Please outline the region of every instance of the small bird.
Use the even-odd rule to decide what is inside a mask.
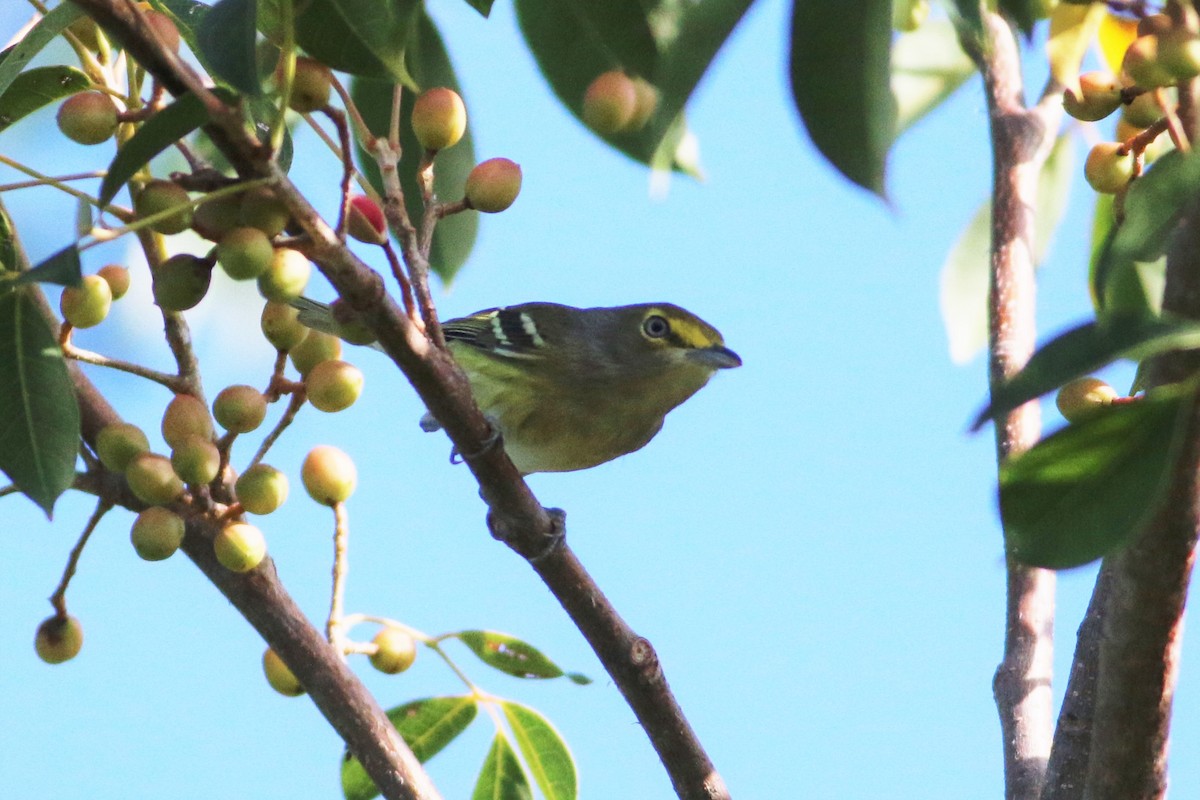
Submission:
[[[593,467],[642,448],[660,431],[666,414],[702,388],[717,370],[738,367],[742,362],[715,328],[681,307],[663,302],[612,307],[578,308],[553,303],[535,302],[481,311],[441,323],[449,349],[468,378],[475,401],[497,428],[507,453],[521,474],[573,471]],[[301,309],[300,321],[311,328],[337,333],[328,306],[303,298],[293,304]],[[421,426],[429,431],[438,427],[428,414]]]

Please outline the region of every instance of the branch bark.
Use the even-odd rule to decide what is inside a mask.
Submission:
[[[222,105],[185,64],[158,44],[140,19],[120,0],[74,0],[130,51],[131,55],[172,94],[192,91],[210,112],[209,135],[243,178],[268,177],[309,239],[306,253],[362,321],[377,335],[380,346],[404,373],[432,414],[437,418],[460,453],[478,453],[467,460],[489,508],[489,524],[494,534],[529,561],[574,620],[632,707],[660,757],[680,798],[687,800],[719,800],[730,795],[669,690],[651,646],[628,628],[563,540],[562,517],[542,507],[501,448],[493,447],[493,429],[476,407],[464,375],[446,351],[433,345],[387,295],[381,277],[352,254],[250,134],[236,110]],[[296,633],[289,633],[287,647],[302,656]],[[308,682],[284,650],[279,651],[307,688]]]
[[[1053,143],[1061,106],[1046,102],[1031,110],[1025,106],[1019,53],[1012,27],[998,15],[985,13],[985,40],[973,53],[982,73],[989,109],[993,157],[992,261],[989,288],[989,385],[994,388],[1020,370],[1034,351],[1036,335],[1034,257],[1034,227],[1039,173]],[[1007,580],[1004,654],[994,676],[993,687],[1003,735],[1006,799],[1031,800],[1039,796],[1051,747],[1053,639],[1055,577],[1052,572],[1022,565],[1010,555],[1006,558]],[[996,424],[996,447],[998,463],[1031,447],[1040,436],[1040,412],[1036,403],[1028,403]]]

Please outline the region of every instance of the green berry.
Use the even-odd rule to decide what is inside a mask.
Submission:
[[[635,131],[644,128],[657,109],[660,97],[656,86],[639,77],[633,79],[636,101],[633,114],[627,126],[627,130]]]
[[[219,242],[223,236],[234,229],[242,226],[241,218],[242,198],[238,196],[226,195],[213,200],[206,200],[196,207],[193,214],[193,227],[197,234],[210,241]]]
[[[236,433],[247,433],[257,429],[265,417],[267,406],[266,397],[254,387],[246,385],[235,385],[224,388],[217,396],[213,403],[213,414],[216,420],[225,430]]]
[[[522,181],[522,173],[519,165],[506,158],[493,158],[476,165],[469,174],[466,182],[465,191],[466,200],[470,207],[485,213],[497,213],[510,207],[520,192]]]
[[[441,150],[452,146],[460,141],[466,130],[467,120],[465,106],[459,94],[450,88],[438,87],[426,91],[417,97],[413,107],[412,118],[412,126],[418,142],[428,150]]]
[[[145,433],[135,425],[127,423],[115,423],[101,428],[96,438],[96,452],[104,466],[113,471],[123,473],[133,458],[150,450],[149,443]]]
[[[185,523],[181,517],[170,510],[160,507],[151,507],[138,515],[131,529],[131,541],[138,555],[143,559],[149,561],[163,560],[173,555],[182,543],[185,535]]]
[[[211,418],[205,404],[193,395],[181,394],[173,398],[164,411],[161,428],[163,438],[171,448],[180,447],[188,437],[193,436],[212,441],[214,431]]]
[[[298,321],[299,310],[285,303],[268,301],[263,308],[260,323],[264,337],[278,350],[291,350],[303,341],[310,330]]]
[[[220,454],[217,448],[210,440],[196,436],[188,436],[181,444],[172,451],[171,462],[174,472],[188,485],[207,485],[215,479],[220,467]]]
[[[264,652],[262,661],[264,673],[269,684],[276,692],[288,697],[296,697],[304,694],[304,690],[299,681],[283,661],[272,649],[268,648]]]
[[[338,359],[342,352],[342,343],[338,337],[315,330],[309,330],[304,339],[289,351],[289,355],[294,366],[302,376],[307,376],[316,365],[326,361]]]
[[[286,475],[273,467],[260,463],[251,467],[239,477],[235,485],[235,490],[239,501],[247,512],[258,515],[264,515],[272,513],[280,507],[287,499],[289,487]]]
[[[99,275],[88,275],[83,277],[79,286],[64,288],[60,300],[60,310],[65,320],[76,328],[89,328],[99,324],[107,317],[112,303],[112,291],[107,281]]]
[[[610,135],[625,130],[633,119],[637,103],[637,93],[632,80],[623,72],[614,70],[600,74],[588,87],[583,98],[582,116],[585,124],[599,134]]]
[[[138,499],[150,505],[165,505],[178,499],[184,493],[184,485],[173,469],[170,461],[164,456],[149,453],[145,453],[134,457],[125,470],[125,476],[131,490]]]
[[[1100,193],[1114,193],[1124,188],[1133,177],[1135,164],[1133,154],[1129,152],[1121,152],[1124,146],[1118,142],[1101,142],[1093,147],[1089,153],[1085,162],[1085,177],[1094,190]]]
[[[1063,104],[1066,113],[1078,120],[1097,121],[1110,115],[1122,104],[1121,88],[1115,76],[1105,71],[1091,71],[1079,76],[1080,91],[1076,93],[1073,89],[1069,89],[1064,93]]]
[[[259,229],[252,227],[239,227],[228,232],[221,238],[216,250],[216,261],[232,279],[239,280],[247,280],[257,278],[271,266],[274,254],[274,250],[268,237]]]
[[[38,627],[35,638],[35,649],[40,659],[49,664],[59,664],[72,659],[80,652],[83,641],[82,627],[78,619],[72,616],[61,617],[51,616],[43,621]]]
[[[340,360],[326,360],[315,365],[308,373],[304,381],[308,400],[317,409],[325,412],[332,413],[346,409],[355,403],[362,391],[364,380],[362,372],[351,364]]]
[[[57,123],[61,131],[71,140],[83,145],[93,145],[101,143],[113,137],[117,130],[119,122],[117,106],[110,96],[98,91],[89,91],[73,95],[62,103],[57,114]]]
[[[323,445],[312,449],[303,462],[301,475],[303,484],[311,497],[319,503],[331,506],[349,499],[356,486],[357,476],[356,469],[353,462],[347,454],[335,447]]]
[[[1172,73],[1176,81],[1188,80],[1200,74],[1200,37],[1184,29],[1174,29],[1159,36],[1159,59],[1162,66]]]
[[[1109,405],[1119,396],[1112,386],[1101,380],[1091,377],[1085,377],[1069,382],[1060,389],[1056,397],[1056,404],[1063,417],[1069,422],[1075,423],[1088,418],[1100,409]]]
[[[193,222],[193,211],[187,191],[177,184],[163,180],[154,180],[147,183],[135,198],[134,205],[138,218],[145,218],[173,209],[172,213],[156,221],[150,226],[152,230],[167,235],[180,233],[190,228]]]
[[[309,260],[301,252],[288,248],[279,248],[274,251],[270,265],[258,278],[258,289],[265,299],[280,302],[289,302],[301,296],[311,275],[311,266]]]
[[[247,572],[258,566],[265,557],[267,549],[264,536],[259,529],[247,523],[236,522],[228,525],[219,532],[214,540],[214,551],[218,562],[231,571],[241,573]]]
[[[195,307],[206,295],[211,282],[211,276],[214,263],[207,259],[188,254],[178,254],[169,258],[153,271],[152,280],[152,289],[155,301],[162,309],[169,311],[183,311]]]
[[[101,267],[97,274],[109,284],[112,300],[119,300],[127,293],[131,282],[129,270],[123,266],[113,264]]]
[[[1122,62],[1122,69],[1137,86],[1146,89],[1151,89],[1170,85],[1177,82],[1177,78],[1162,62],[1160,56],[1160,41],[1158,36],[1150,35],[1137,38],[1127,49]]]
[[[269,237],[274,237],[284,230],[290,220],[290,215],[284,203],[267,187],[258,187],[244,193],[241,201],[240,214],[241,225],[258,228]]]
[[[309,113],[325,107],[329,104],[332,87],[332,74],[329,68],[320,62],[306,57],[297,57],[295,65],[295,71],[291,95],[289,99],[289,107],[300,113]]]
[[[368,657],[371,663],[377,670],[386,674],[399,674],[411,667],[417,656],[416,643],[412,636],[402,629],[392,626],[385,626],[376,635],[373,640],[378,649]]]

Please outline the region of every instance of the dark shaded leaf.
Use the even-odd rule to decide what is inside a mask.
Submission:
[[[390,720],[419,761],[424,762],[431,758],[465,730],[476,716],[478,709],[474,698],[467,696],[430,698],[414,701],[387,711]],[[346,752],[342,760],[341,775],[344,797],[348,800],[370,800],[380,793],[357,758]]]
[[[1179,452],[1178,432],[1182,417],[1191,409],[1191,392],[1143,398],[1135,402],[1106,408],[1052,435],[1028,451],[1002,465],[1000,473],[1000,504],[1009,548],[1018,559],[1030,565],[1059,569],[1079,566],[1098,559],[1127,542],[1154,511],[1162,495]]]
[[[1171,350],[1200,348],[1200,323],[1166,318],[1115,315],[1077,327],[1058,336],[1038,349],[1023,369],[1010,380],[994,390],[990,405],[981,412],[972,424],[972,430],[976,430],[990,419],[997,419],[1018,407],[1074,379],[1091,373],[1121,358],[1141,360],[1153,355]]]
[[[512,676],[524,678],[556,678],[564,674],[560,668],[533,646],[515,637],[492,631],[478,630],[462,631],[455,635],[483,661],[490,666]]]
[[[22,272],[18,278],[16,283],[30,283],[37,282],[50,283],[66,286],[78,286],[81,282],[81,267],[78,248],[73,244],[62,249],[29,270]]]
[[[431,268],[447,285],[466,261],[474,245],[479,223],[477,212],[465,212],[448,216],[439,221],[434,233],[430,258]],[[440,36],[432,20],[423,14],[409,49],[409,67],[422,89],[443,86],[459,91],[458,81]],[[405,90],[402,95],[401,120],[401,139],[402,155],[398,171],[410,220],[419,221],[423,213],[420,188],[416,176],[418,164],[423,152],[412,131],[411,120],[414,93]],[[457,199],[461,197],[466,178],[475,164],[472,132],[469,124],[462,140],[451,148],[439,152],[435,165],[434,192],[442,199]],[[377,135],[386,135],[389,127],[393,92],[393,83],[359,78],[352,83],[351,93],[369,128]],[[383,191],[377,165],[372,156],[358,149],[360,167],[377,190]]]
[[[358,76],[390,80],[414,89],[416,85],[405,62],[405,50],[423,12],[421,0],[310,0],[297,7],[296,28],[297,40],[307,53],[334,69]]]
[[[486,18],[490,15],[490,11],[493,4],[494,0],[465,0],[466,3]]]
[[[896,132],[896,102],[890,88],[891,0],[795,0],[791,25],[790,76],[794,101],[812,141],[829,162],[849,180],[885,198],[886,158]]]
[[[80,415],[68,370],[53,332],[29,294],[22,289],[0,295],[0,468],[17,487],[51,517],[56,499],[72,485],[80,439]]]
[[[0,132],[25,116],[51,103],[90,88],[91,82],[81,70],[67,66],[50,66],[30,69],[20,74],[0,97]]]
[[[953,0],[953,5],[961,25],[968,34],[976,38],[982,37],[983,29],[982,0]]]
[[[574,800],[577,796],[577,778],[575,765],[568,747],[554,727],[534,709],[507,700],[500,704],[527,765],[546,800]]]
[[[0,93],[5,92],[34,57],[50,42],[81,15],[78,8],[67,1],[55,7],[30,28],[22,39],[4,52],[0,62]]]
[[[606,53],[612,66],[624,69],[633,74],[643,76],[654,75],[658,56],[658,50],[650,25],[646,11],[638,0],[607,0],[601,4],[588,0],[559,0],[562,5],[569,7],[593,39]]]
[[[529,800],[532,795],[528,780],[507,739],[503,734],[497,734],[486,758],[472,794],[472,800]]]
[[[257,0],[219,0],[202,19],[196,31],[197,43],[211,74],[235,88],[249,95],[255,96],[261,94],[257,60],[256,40]]]
[[[1000,12],[1008,17],[1015,23],[1026,37],[1031,37],[1035,23],[1043,16],[1045,4],[1042,0],[1000,0],[999,5]]]

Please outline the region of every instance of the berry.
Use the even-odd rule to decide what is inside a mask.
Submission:
[[[1183,29],[1174,29],[1159,36],[1159,60],[1162,66],[1172,73],[1176,81],[1187,80],[1200,74],[1200,37]]]
[[[190,435],[211,441],[213,434],[212,420],[204,403],[194,396],[186,394],[179,394],[172,399],[165,410],[162,421],[161,430],[163,438],[171,448],[178,448]]]
[[[156,36],[168,50],[178,53],[181,41],[180,33],[173,19],[168,15],[153,9],[144,10],[146,20],[154,31]]]
[[[64,288],[60,298],[60,310],[65,320],[75,328],[89,328],[99,324],[107,317],[111,306],[112,298],[111,288],[106,280],[98,275],[83,276],[80,286]]]
[[[226,195],[213,200],[207,200],[199,204],[193,212],[193,227],[197,234],[208,240],[219,242],[226,233],[242,225],[241,219],[242,197]]]
[[[188,254],[178,254],[169,258],[152,272],[152,291],[156,303],[164,310],[177,312],[194,308],[205,296],[209,288],[214,264],[211,260]]]
[[[278,302],[289,302],[299,297],[307,285],[311,272],[310,261],[301,252],[288,248],[280,248],[274,251],[272,261],[266,270],[258,278],[258,288],[264,298]]]
[[[110,96],[98,91],[89,91],[73,95],[65,100],[60,107],[57,114],[57,123],[63,134],[73,141],[86,145],[95,145],[110,139],[116,132],[119,123],[117,106]]]
[[[180,516],[162,507],[151,507],[138,515],[131,529],[131,541],[138,555],[143,559],[149,561],[163,560],[171,556],[181,546],[185,533],[185,522]]]
[[[125,470],[125,476],[131,490],[138,499],[150,505],[164,505],[177,499],[184,493],[184,485],[173,469],[169,460],[164,456],[148,453],[135,456]]]
[[[633,80],[636,97],[634,112],[626,129],[635,131],[644,128],[656,110],[660,99],[659,92],[654,85],[639,77]]]
[[[1098,410],[1111,404],[1119,395],[1107,382],[1091,377],[1085,377],[1069,382],[1060,389],[1056,397],[1056,404],[1061,414],[1068,422],[1075,423],[1090,417]]]
[[[291,94],[289,100],[289,107],[300,113],[309,113],[325,107],[329,104],[332,86],[332,73],[327,66],[311,58],[297,57],[295,65],[295,71]],[[279,82],[280,75],[275,78]]]
[[[1161,35],[1171,30],[1174,24],[1170,16],[1164,13],[1150,14],[1138,21],[1136,28],[1136,37],[1141,37],[1151,35]]]
[[[339,360],[326,360],[317,364],[310,370],[305,378],[307,398],[312,405],[319,410],[330,413],[341,411],[353,405],[361,394],[364,378],[361,371],[349,363]]]
[[[135,425],[127,423],[114,423],[101,429],[97,435],[95,445],[97,454],[105,467],[116,472],[124,472],[133,458],[150,450],[149,443],[145,433]]]
[[[35,637],[35,649],[40,659],[49,664],[59,664],[72,659],[80,652],[83,641],[82,627],[78,619],[72,616],[51,616],[43,621],[38,627]]]
[[[265,557],[267,548],[263,535],[258,528],[247,523],[236,522],[228,525],[219,532],[214,540],[214,551],[218,562],[231,571],[241,573],[247,572],[258,566]]]
[[[81,16],[67,26],[67,31],[75,36],[84,47],[93,52],[97,52],[100,46],[99,35],[99,28],[93,19],[87,16]]]
[[[424,91],[415,101],[412,114],[412,126],[418,142],[426,149],[435,151],[450,147],[460,141],[466,130],[467,120],[465,106],[461,98],[454,90],[442,86]]]
[[[271,466],[259,463],[246,470],[236,481],[235,490],[239,501],[247,512],[258,515],[270,514],[279,508],[287,499],[289,488],[288,480],[285,474]]]
[[[240,212],[240,221],[242,225],[258,228],[269,237],[274,237],[283,231],[290,220],[290,215],[284,203],[267,187],[261,186],[244,193],[241,201]]]
[[[350,198],[347,231],[352,238],[368,244],[383,245],[388,239],[388,230],[386,221],[383,211],[375,201],[364,195],[356,195]]]
[[[633,118],[637,103],[637,94],[633,81],[623,72],[614,70],[603,73],[588,86],[583,99],[582,118],[590,128],[600,134],[611,135],[626,129]]]
[[[302,376],[307,376],[314,367],[322,362],[337,359],[341,356],[342,348],[341,340],[335,336],[314,330],[309,330],[304,339],[289,351],[290,358],[294,366]]]
[[[1122,69],[1138,87],[1149,89],[1170,85],[1177,81],[1174,75],[1160,60],[1160,41],[1158,36],[1150,35],[1137,38],[1127,49],[1122,62]]]
[[[416,643],[412,636],[402,629],[392,626],[384,626],[372,640],[378,649],[369,656],[370,663],[378,670],[386,674],[399,674],[411,667],[417,656]]]
[[[266,397],[255,388],[247,385],[235,385],[224,388],[213,401],[213,414],[217,422],[227,431],[238,433],[247,433],[257,429],[264,419],[267,408]]]
[[[303,484],[311,497],[319,503],[326,505],[334,505],[348,499],[355,489],[357,480],[356,468],[349,456],[337,448],[325,444],[312,449],[303,462],[301,475]]]
[[[1077,119],[1087,121],[1096,121],[1107,117],[1121,105],[1121,96],[1119,83],[1113,75],[1105,71],[1092,71],[1079,75],[1080,92],[1076,93],[1073,89],[1069,89],[1064,93],[1063,104],[1066,113]]]
[[[901,32],[911,32],[917,30],[927,17],[930,11],[930,6],[928,0],[897,0],[893,5],[893,18],[892,23],[895,30]]]
[[[180,233],[190,228],[193,222],[193,211],[187,191],[177,184],[163,180],[152,180],[146,184],[138,194],[134,202],[135,210],[139,218],[144,218],[173,209],[175,210],[164,218],[157,220],[150,226],[152,230],[167,235]]]
[[[1157,99],[1156,92],[1149,91],[1138,95],[1128,104],[1124,106],[1122,116],[1123,120],[1138,128],[1143,129],[1155,123],[1165,115]],[[1172,108],[1177,104],[1170,97],[1166,99]],[[1175,90],[1167,90],[1169,94],[1173,94]]]
[[[172,452],[171,463],[175,473],[188,485],[205,485],[212,482],[216,477],[220,468],[220,454],[216,446],[209,440],[198,436],[189,436]]]
[[[466,199],[469,206],[482,212],[493,213],[502,211],[511,206],[520,192],[522,180],[522,173],[518,164],[506,158],[493,158],[476,165],[468,175],[465,188]]]
[[[119,265],[112,264],[103,267],[96,273],[108,283],[113,300],[121,299],[127,292],[131,282],[129,269]]]
[[[299,310],[285,303],[269,301],[265,304],[260,321],[261,329],[265,338],[278,350],[290,350],[302,342],[310,330],[298,321]]]
[[[268,648],[264,652],[262,660],[264,673],[269,684],[273,689],[284,696],[293,697],[304,695],[304,690],[299,681],[283,661],[272,649]]]
[[[247,280],[257,278],[271,266],[274,250],[268,237],[259,229],[252,227],[238,227],[222,236],[216,248],[216,261],[232,279],[239,280]]]
[[[1135,163],[1133,154],[1129,152],[1121,153],[1123,145],[1118,142],[1101,142],[1092,148],[1085,161],[1085,177],[1094,190],[1100,193],[1114,193],[1125,187],[1133,177]]]

